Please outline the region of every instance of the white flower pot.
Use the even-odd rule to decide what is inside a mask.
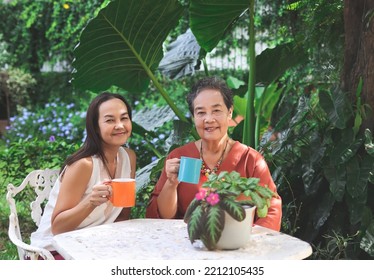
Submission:
[[[229,214],[225,213],[225,225],[220,238],[217,244],[217,249],[225,250],[229,250],[238,249],[245,246],[249,242],[252,229],[253,223],[256,207],[244,206],[246,213],[246,217],[243,221],[239,222],[232,218]]]

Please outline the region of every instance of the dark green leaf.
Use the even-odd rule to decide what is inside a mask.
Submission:
[[[193,199],[189,205],[185,213],[184,218],[184,222],[188,223],[189,220],[191,216],[193,211],[200,205],[201,205],[201,200]]]
[[[241,221],[245,219],[245,215],[246,215],[245,211],[241,204],[238,203],[233,200],[227,199],[220,201],[219,206],[224,210],[234,219],[238,221]]]
[[[337,201],[341,201],[343,197],[345,192],[346,180],[346,171],[344,167],[340,166],[327,166],[324,171],[325,176],[329,183],[330,192],[331,192]]]
[[[207,52],[211,52],[217,45],[220,40],[224,38],[228,30],[230,30],[232,24],[249,6],[249,2],[246,0],[190,0],[190,26],[200,46]]]
[[[356,154],[358,149],[362,146],[363,141],[361,138],[355,139],[354,138],[354,133],[352,129],[353,128],[347,128],[341,131],[340,141],[337,144],[332,150],[330,154],[331,163],[337,165],[342,164],[346,162]]]
[[[187,228],[190,242],[192,243],[200,237],[203,232],[205,223],[206,215],[203,208],[200,205],[195,208],[195,211],[192,212]]]
[[[319,97],[320,103],[321,106],[326,113],[330,121],[334,126],[338,128],[343,129],[345,128],[346,118],[349,116],[346,116],[344,111],[345,105],[344,95],[340,94],[334,94],[332,95],[325,91],[320,91]]]
[[[321,200],[316,203],[316,208],[314,212],[313,210],[312,223],[314,228],[318,231],[320,227],[322,227],[330,215],[335,202],[334,196],[330,193],[326,193]]]
[[[350,160],[347,164],[347,191],[353,199],[354,198],[359,197],[366,189],[368,179],[373,166],[373,159],[367,155],[362,162],[362,166],[361,169],[357,156]]]
[[[208,248],[214,248],[216,244],[221,236],[225,221],[225,212],[217,205],[208,208],[207,215],[206,223],[204,227],[204,235],[206,236],[206,240],[204,241],[208,244],[203,244]]]
[[[364,250],[366,252],[371,256],[374,257],[374,220],[373,220],[368,228],[365,233],[365,234],[360,243],[360,248]]]
[[[279,45],[272,49],[268,49],[264,50],[261,54],[256,57],[256,82],[260,82],[267,85],[271,83],[275,80],[281,75],[288,69],[299,64],[307,62],[308,56],[300,44],[295,44],[294,42],[290,42],[282,45]]]
[[[349,220],[350,224],[355,225],[361,222],[365,209],[366,199],[367,201],[367,196],[366,192],[355,198],[350,197],[349,194],[346,198],[346,202],[348,207],[349,215]]]
[[[366,129],[365,132],[365,148],[368,154],[374,157],[374,147],[372,135],[371,131],[368,129]]]
[[[73,64],[74,69],[72,82],[78,87],[95,91],[105,90],[114,84],[129,91],[139,92],[145,90],[149,83],[151,72],[156,70],[163,55],[162,45],[169,33],[176,25],[183,11],[181,5],[175,0],[115,0],[102,9],[96,17],[90,21],[81,34],[79,45],[74,49],[75,60]]]

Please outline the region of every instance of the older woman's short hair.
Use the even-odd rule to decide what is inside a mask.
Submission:
[[[233,105],[233,95],[231,90],[228,86],[225,81],[217,77],[213,76],[214,77],[206,77],[199,80],[192,86],[191,90],[188,94],[186,98],[188,104],[189,110],[193,116],[194,110],[194,104],[193,104],[195,99],[200,92],[206,89],[211,89],[218,90],[221,94],[222,96],[227,109],[230,109]]]

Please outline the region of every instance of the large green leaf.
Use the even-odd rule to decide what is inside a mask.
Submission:
[[[366,208],[367,198],[367,191],[366,191],[355,198],[350,197],[352,196],[347,195],[345,200],[349,214],[349,221],[351,225],[356,225],[362,222]]]
[[[152,76],[163,56],[162,44],[171,30],[175,27],[182,13],[183,9],[177,0],[115,0],[99,12],[97,16],[91,20],[81,34],[80,42],[74,51],[75,59],[73,63],[74,70],[72,82],[78,87],[96,91],[104,90],[114,85],[130,91],[138,92],[146,89]]]
[[[360,164],[357,155],[351,160],[347,163],[347,191],[353,199],[361,196],[367,189],[367,184],[370,174],[373,169],[373,165],[374,159],[370,156],[364,155]]]
[[[249,0],[190,0],[190,27],[200,46],[207,52],[209,52],[213,50],[221,39],[223,39],[227,31],[230,30],[232,24],[245,10],[249,8]]]
[[[335,201],[334,196],[330,193],[325,193],[321,199],[320,197],[319,201],[316,201],[315,208],[315,209],[312,214],[312,220],[313,228],[318,231],[325,223],[331,213],[331,211],[335,203]]]
[[[280,45],[279,45],[274,48],[265,50],[260,54],[256,58],[256,82],[261,82],[265,84],[269,84],[278,78],[288,69],[299,64],[308,62],[308,57],[301,45],[292,42]]]
[[[329,183],[329,188],[331,193],[337,201],[341,201],[343,197],[345,192],[346,180],[346,173],[345,166],[336,166],[330,165],[332,166],[326,166],[325,170],[324,171],[325,176]]]
[[[325,111],[331,123],[336,127],[340,129],[344,129],[345,128],[346,120],[350,117],[346,114],[345,109],[345,98],[343,94],[336,93],[332,94],[329,93],[325,91],[321,91],[319,95],[319,103],[324,111]]]
[[[331,151],[330,155],[330,159],[331,163],[337,165],[342,164],[348,161],[357,153],[358,149],[362,146],[363,141],[364,140],[360,138],[354,139],[354,133],[352,128],[348,127],[343,130],[339,130],[338,133],[339,140]]]

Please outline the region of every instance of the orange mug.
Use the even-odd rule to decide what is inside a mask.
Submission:
[[[112,194],[110,198],[111,203],[112,202],[113,206],[120,207],[131,207],[135,206],[136,190],[136,183],[135,179],[129,178],[116,178],[118,179],[113,179],[109,184],[111,185],[112,189]]]

